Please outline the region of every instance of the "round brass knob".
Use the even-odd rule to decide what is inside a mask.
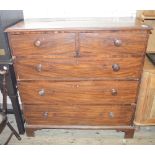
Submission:
[[[111,92],[112,95],[115,96],[117,95],[117,90],[116,89],[112,89]]]
[[[114,113],[113,112],[109,112],[109,116],[110,118],[114,118]]]
[[[34,43],[34,44],[36,47],[40,47],[41,43],[41,41],[40,40],[36,40]]]
[[[45,95],[45,91],[46,90],[42,89],[37,93],[41,96],[44,96]]]
[[[41,72],[43,67],[42,68],[42,64],[38,64],[37,66],[36,64],[36,70],[39,72]]]
[[[118,70],[119,72],[120,68],[119,64],[113,64],[112,67],[113,71],[117,72]]]
[[[122,41],[119,39],[115,39],[114,41],[114,45],[118,47],[122,45]]]

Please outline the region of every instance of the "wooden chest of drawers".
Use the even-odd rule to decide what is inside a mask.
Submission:
[[[27,136],[32,136],[35,130],[47,128],[67,128],[90,129],[114,129],[125,132],[125,137],[129,138],[133,137],[134,131],[133,121],[137,99],[137,95],[142,71],[144,58],[150,27],[146,25],[142,25],[136,20],[123,18],[115,19],[109,19],[75,20],[67,19],[61,20],[57,19],[49,21],[27,21],[19,23],[7,29],[11,49],[18,82],[18,86],[23,106],[26,123]]]

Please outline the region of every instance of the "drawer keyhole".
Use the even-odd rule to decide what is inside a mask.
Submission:
[[[117,95],[117,90],[116,89],[112,89],[111,92],[112,95],[115,96]]]
[[[45,95],[45,91],[46,90],[42,89],[37,93],[41,96],[44,96]]]
[[[80,51],[79,50],[75,52],[75,57],[80,57]]]
[[[114,118],[114,113],[113,112],[109,112],[109,116],[110,118]]]
[[[48,112],[44,112],[43,115],[44,118],[48,118]]]

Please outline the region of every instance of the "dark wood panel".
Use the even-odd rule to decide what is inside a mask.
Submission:
[[[105,54],[105,53],[109,54],[120,53],[144,53],[145,51],[147,36],[147,32],[145,31],[104,31],[105,32],[91,33],[80,33],[80,55],[83,56],[89,57],[90,56],[101,56]]]
[[[13,55],[18,56],[41,55],[52,55],[56,57],[67,57],[74,56],[75,54],[75,33],[60,33],[48,32],[50,33],[38,34],[27,34],[11,35],[9,36],[10,40],[11,47],[12,49]]]
[[[18,59],[14,62],[18,79],[42,80],[47,79],[52,79],[50,80],[59,79],[77,79],[81,78],[85,79],[94,78],[108,78],[115,79],[113,78],[120,79],[139,79],[141,74],[143,57],[133,56],[126,57],[128,56],[123,57],[119,55],[112,56],[110,55],[104,55],[104,58],[95,58],[91,59],[83,58],[61,59],[47,58],[39,59],[39,56],[36,60],[36,58],[26,59],[27,58]],[[118,71],[114,69],[114,65],[119,66]]]
[[[136,99],[138,83],[137,81],[90,81],[68,82],[62,82],[40,81],[31,81],[29,82],[21,82],[19,83],[19,87],[22,103],[27,104],[37,104],[41,103],[60,104],[64,105],[71,104],[87,104],[91,106],[93,104],[130,104],[136,102]]]
[[[114,125],[129,125],[131,124],[132,114],[132,107],[129,105],[120,106],[114,105],[111,106],[103,105],[98,106],[94,105],[88,106],[90,105],[74,105],[70,106],[66,105],[47,105],[43,103],[38,106],[39,105],[24,105],[24,112],[27,124],[38,125]]]

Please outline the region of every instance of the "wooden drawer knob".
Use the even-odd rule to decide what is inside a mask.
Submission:
[[[42,64],[38,64],[37,66],[36,64],[36,70],[39,72],[41,72],[43,67],[42,68]]]
[[[48,112],[44,112],[43,115],[44,118],[48,118]]]
[[[117,47],[121,46],[122,45],[122,41],[119,39],[115,39],[114,41],[114,45]]]
[[[115,96],[117,95],[117,90],[116,89],[112,89],[111,92],[112,95]]]
[[[42,89],[37,93],[41,96],[44,96],[45,95],[45,91],[46,90]]]
[[[41,43],[41,41],[40,40],[36,40],[34,43],[34,44],[36,47],[40,47]]]
[[[112,67],[113,71],[117,72],[118,70],[119,72],[120,68],[119,64],[113,64]]]
[[[114,113],[113,112],[109,112],[109,118],[114,118]]]

